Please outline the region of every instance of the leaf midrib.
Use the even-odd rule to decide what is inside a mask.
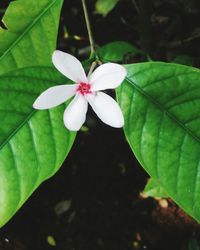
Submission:
[[[152,103],[161,110],[161,112],[165,113],[167,116],[177,124],[186,132],[195,140],[200,144],[200,138],[199,138],[195,135],[194,135],[192,131],[188,128],[180,121],[165,108],[158,102],[154,99],[140,87],[130,79],[127,76],[126,78],[127,82],[134,86],[134,87],[138,92],[144,96]]]
[[[17,134],[18,131],[31,119],[36,112],[38,112],[38,110],[34,110],[34,109],[28,114],[26,114],[26,118],[11,132],[0,146],[0,151],[8,142],[9,144],[10,139],[16,134]],[[41,78],[36,77],[20,76],[13,76],[16,77],[20,77],[18,78],[22,77],[27,78],[29,80],[31,79],[29,78],[36,80],[44,80]],[[56,83],[53,81],[48,79],[48,82],[54,83],[56,86],[57,85],[59,84],[55,84]],[[5,75],[6,76],[2,76],[2,78],[9,78],[9,76]],[[43,79],[46,81],[47,81],[47,79]],[[44,68],[48,68],[50,67],[46,67]]]
[[[4,141],[0,146],[0,151],[6,144],[10,143],[9,142],[15,134],[17,134],[18,131],[30,120],[37,111],[38,110],[33,110],[27,115],[26,119],[22,120],[24,121],[20,123],[19,126],[14,129]]]
[[[12,44],[3,54],[0,58],[0,63],[3,59],[15,46],[28,32],[40,19],[42,16],[46,14],[46,12],[59,0],[55,0],[49,5],[40,13],[39,14],[32,23],[29,23],[31,24],[27,26],[23,33],[21,33],[21,34]],[[8,31],[9,33],[9,30]]]

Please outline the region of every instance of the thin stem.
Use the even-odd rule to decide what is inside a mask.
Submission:
[[[90,45],[91,52],[90,57],[94,54],[95,50],[94,47],[94,41],[92,33],[91,28],[89,17],[87,8],[85,0],[82,0],[82,4],[84,13],[85,20],[88,33]]]
[[[89,72],[87,76],[88,79],[97,65],[97,63],[95,60],[91,65]]]
[[[132,2],[138,14],[140,14],[140,11],[138,6],[136,0],[132,0]]]

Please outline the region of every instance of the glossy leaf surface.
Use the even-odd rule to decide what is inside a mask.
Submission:
[[[40,93],[48,88],[57,84],[65,84],[67,79],[59,74],[55,69],[46,67],[33,67],[19,70],[0,76],[0,169],[0,226],[4,225],[19,208],[37,187],[45,180],[54,174],[59,168],[66,157],[73,143],[75,137],[75,133],[70,132],[64,127],[63,120],[63,113],[65,109],[64,104],[50,110],[37,111],[32,108],[33,103]]]
[[[11,2],[3,18],[3,21],[7,29],[0,28],[0,74],[5,73],[13,69],[36,65],[50,65],[52,52],[55,51],[60,11],[63,0],[44,0],[40,1],[30,0],[18,0]]]
[[[123,110],[125,117],[125,134],[132,149],[141,164],[155,181],[159,183],[166,191],[169,196],[173,199],[188,213],[193,217],[200,221],[200,71],[194,68],[181,65],[162,63],[155,63],[142,63],[127,66],[128,72],[127,78],[122,87],[118,89],[117,94],[119,102]]]

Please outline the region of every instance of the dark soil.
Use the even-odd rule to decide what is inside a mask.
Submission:
[[[187,250],[189,241],[193,239],[200,240],[200,226],[175,205],[171,200],[164,200],[165,207],[161,201],[150,198],[143,198],[140,194],[144,187],[148,177],[133,155],[125,139],[122,129],[114,129],[102,124],[93,113],[89,112],[86,126],[90,129],[86,132],[79,132],[71,152],[60,170],[54,177],[42,184],[21,209],[0,232],[0,250],[48,250],[52,249],[63,250],[132,250],[136,249],[163,250]],[[127,0],[121,0],[115,9],[105,18],[94,14],[94,1],[88,1],[96,43],[100,45],[116,40],[124,40],[132,43],[145,51],[154,59],[158,60],[171,61],[178,55],[187,55],[191,57],[195,65],[199,66],[200,49],[199,51],[200,33],[199,16],[200,4],[199,0],[173,0],[154,1],[146,0],[137,1]],[[61,49],[77,55],[81,48],[87,51],[88,42],[80,0],[65,0],[62,16],[58,46]],[[63,27],[65,23],[69,34],[67,39],[63,39]],[[133,2],[139,3],[137,12]],[[81,37],[80,41],[75,39],[74,35]]]

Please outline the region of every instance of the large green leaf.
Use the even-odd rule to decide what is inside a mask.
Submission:
[[[58,84],[62,84],[66,82],[66,78],[62,76],[53,69],[46,67],[41,68],[36,67],[19,70],[0,76],[0,168],[0,226],[4,225],[19,208],[37,187],[45,180],[54,174],[58,170],[68,153],[71,147],[75,137],[75,133],[70,132],[64,127],[63,120],[63,113],[65,108],[64,104],[50,110],[41,111],[37,111],[32,108],[32,104],[38,95],[49,87]]]
[[[125,117],[125,133],[131,147],[141,164],[154,179],[184,210],[200,222],[200,70],[194,68],[176,64],[158,63],[142,63],[127,66],[128,74],[126,81],[117,92],[119,103],[121,104]]]
[[[10,3],[3,19],[5,26],[6,24],[7,29],[0,28],[0,75],[14,69],[36,65],[50,65],[52,52],[55,51],[60,11],[63,0],[44,0],[40,1],[30,0],[17,0]]]

